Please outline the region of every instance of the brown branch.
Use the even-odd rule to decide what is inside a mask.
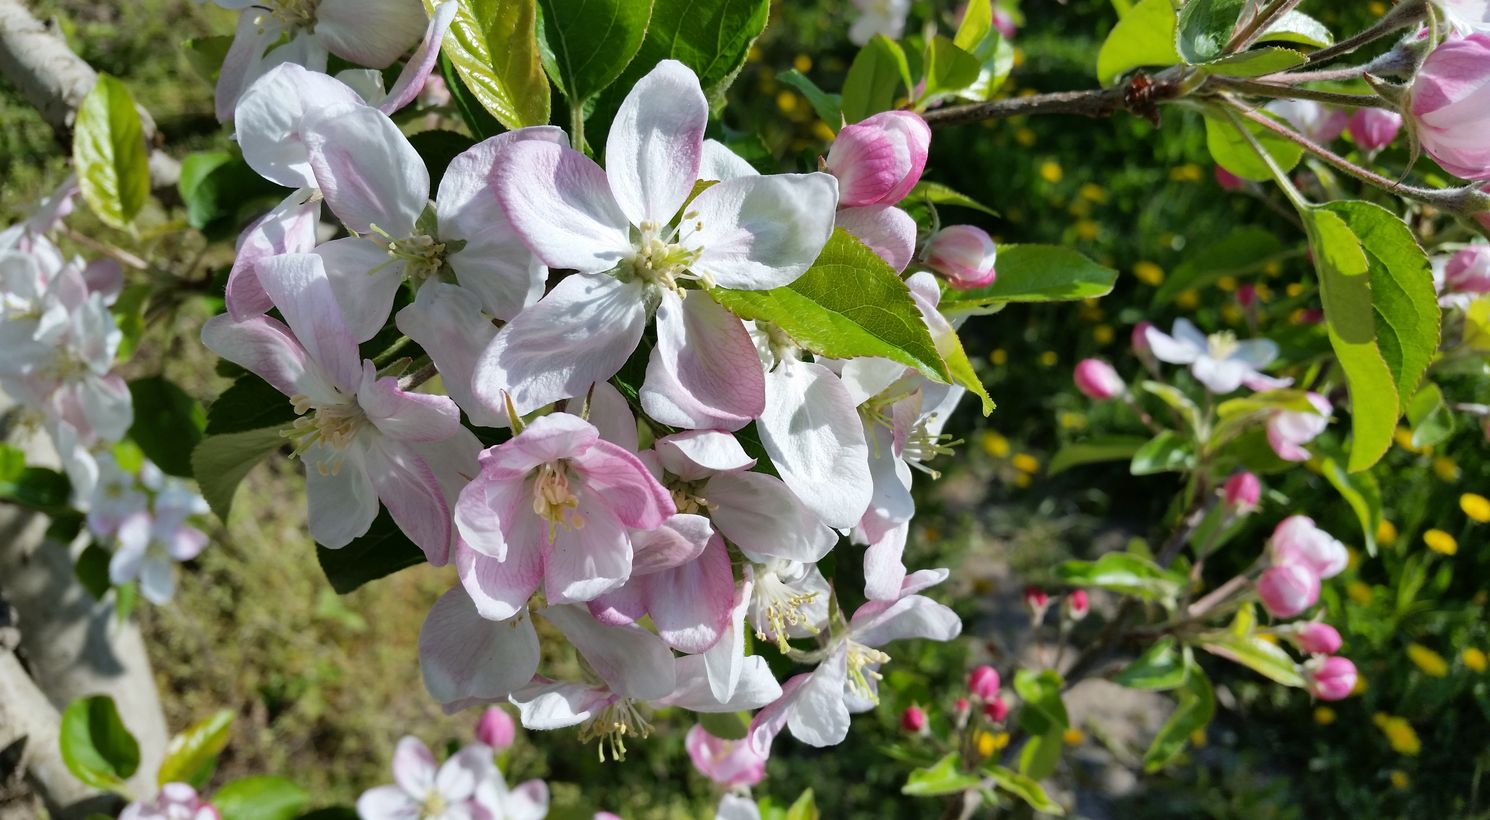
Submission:
[[[1122,87],[1107,89],[1050,93],[1002,99],[929,111],[922,115],[926,122],[933,127],[962,124],[979,121],[1043,114],[1072,114],[1096,118],[1109,116],[1124,108]]]

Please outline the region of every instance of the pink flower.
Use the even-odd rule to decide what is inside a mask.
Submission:
[[[1147,336],[1150,329],[1154,329],[1156,325],[1144,319],[1134,326],[1130,335],[1130,347],[1135,356],[1144,361],[1153,361],[1152,349]]]
[[[1446,40],[1430,53],[1415,76],[1410,92],[1410,112],[1416,123],[1416,133],[1424,149],[1447,171],[1469,180],[1490,179],[1490,146],[1483,138],[1490,119],[1490,34],[1475,33],[1463,38]]]
[[[1293,635],[1293,639],[1301,651],[1313,654],[1332,655],[1340,650],[1342,639],[1340,633],[1334,627],[1322,622],[1312,622],[1301,625]]]
[[[439,766],[427,746],[416,738],[407,735],[399,741],[393,759],[394,785],[380,786],[363,793],[357,800],[358,816],[367,820],[399,820],[410,817],[428,818],[432,820],[468,820],[471,816],[471,803],[479,784],[497,774],[491,749],[479,744],[468,746]]]
[[[912,704],[905,709],[901,716],[900,725],[902,730],[911,734],[921,734],[927,730],[928,720],[926,713],[919,706]]]
[[[1047,592],[1038,586],[1031,585],[1026,587],[1023,593],[1023,601],[1026,609],[1030,612],[1033,619],[1037,621],[1041,620],[1049,604],[1049,596]]]
[[[1358,676],[1356,666],[1349,659],[1338,656],[1331,656],[1313,661],[1306,665],[1308,690],[1316,697],[1322,700],[1333,701],[1341,700],[1349,696],[1355,687]]]
[[[713,736],[701,725],[694,725],[685,736],[685,747],[694,766],[698,771],[713,782],[727,789],[757,785],[765,776],[767,758],[757,752],[747,740],[726,740]]]
[[[187,784],[178,782],[164,784],[154,800],[135,802],[127,805],[118,820],[220,820],[220,814],[216,808],[200,797],[194,788]]]
[[[1284,564],[1265,569],[1257,582],[1257,590],[1264,607],[1275,617],[1286,618],[1298,615],[1316,602],[1320,591],[1320,577],[1314,570],[1302,564]]]
[[[1243,471],[1232,475],[1224,484],[1222,492],[1224,501],[1227,506],[1240,512],[1247,512],[1256,508],[1260,499],[1261,485],[1259,479],[1253,472]]]
[[[837,212],[835,224],[861,241],[898,272],[903,271],[914,257],[917,227],[914,218],[899,208],[889,205],[871,205],[867,206],[842,208]]]
[[[1443,290],[1448,293],[1470,293],[1479,294],[1490,293],[1490,245],[1478,243],[1466,247],[1453,254],[1444,266]]]
[[[1349,558],[1346,548],[1335,538],[1315,525],[1312,519],[1301,515],[1294,515],[1285,519],[1278,525],[1269,542],[1269,550],[1274,564],[1299,564],[1307,567],[1321,578],[1330,578],[1342,571],[1347,566]]]
[[[1344,132],[1349,116],[1343,111],[1329,107],[1313,100],[1295,99],[1280,99],[1268,103],[1264,108],[1268,111],[1280,116],[1306,137],[1313,141],[1322,145],[1333,141]]]
[[[922,254],[927,265],[947,280],[948,284],[961,291],[992,285],[996,277],[995,263],[996,247],[991,237],[982,229],[968,225],[953,225],[942,229],[931,237]]]
[[[1249,309],[1257,303],[1258,299],[1258,295],[1255,285],[1248,283],[1243,283],[1238,285],[1235,298],[1239,306],[1244,309]]]
[[[1370,152],[1378,151],[1391,143],[1396,137],[1401,128],[1403,121],[1401,115],[1395,112],[1379,108],[1365,107],[1356,110],[1348,120],[1347,129],[1351,137],[1361,149]]]
[[[975,699],[985,702],[993,701],[999,693],[1001,683],[999,674],[996,669],[988,665],[980,665],[970,672],[968,686],[969,694]]]
[[[1278,411],[1271,414],[1266,423],[1267,440],[1277,456],[1285,461],[1296,462],[1308,461],[1310,455],[1302,446],[1318,437],[1328,426],[1331,409],[1329,402],[1322,396],[1312,392],[1307,394],[1307,399],[1316,412],[1298,411]]]
[[[1001,6],[993,8],[992,21],[994,26],[1006,40],[1013,38],[1017,32],[1017,27],[1013,15],[1005,8]]]
[[[995,723],[1002,723],[1007,719],[1010,708],[1007,702],[1000,697],[996,697],[984,704],[984,714],[991,721]]]
[[[1224,168],[1218,165],[1214,167],[1214,176],[1217,183],[1223,190],[1234,192],[1242,190],[1246,187],[1246,181],[1228,171]]]
[[[1074,589],[1066,596],[1063,602],[1067,616],[1071,621],[1081,621],[1089,614],[1090,607],[1088,593],[1083,589]]]
[[[482,743],[498,751],[502,751],[512,746],[515,740],[516,728],[513,718],[504,710],[498,707],[488,707],[482,714],[475,728],[475,737]]]
[[[843,206],[892,205],[904,198],[919,181],[927,159],[931,135],[930,128],[920,116],[908,111],[893,110],[876,114],[860,122],[846,126],[839,132],[822,167],[839,180],[839,203]]]
[[[1126,389],[1126,385],[1111,365],[1099,359],[1090,358],[1080,361],[1074,371],[1074,379],[1077,389],[1090,398],[1097,400],[1109,399],[1122,394]]]

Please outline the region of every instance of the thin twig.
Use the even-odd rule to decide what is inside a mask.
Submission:
[[[398,382],[398,388],[403,391],[410,391],[428,381],[438,373],[436,366],[432,362],[425,365],[413,373],[400,378]]]
[[[1091,117],[1104,117],[1112,115],[1123,108],[1123,89],[1119,87],[1084,91],[1060,92],[1008,98],[981,103],[957,106],[929,111],[922,115],[924,120],[933,127],[1040,114],[1073,114]]]
[[[1427,0],[1404,0],[1370,27],[1351,37],[1316,51],[1309,55],[1308,65],[1317,65],[1339,56],[1352,52],[1358,48],[1421,20],[1427,13]]]
[[[1211,81],[1230,90],[1247,95],[1286,99],[1291,98],[1306,99],[1341,106],[1361,108],[1370,107],[1390,109],[1392,105],[1376,94],[1358,94],[1324,91],[1240,78],[1216,77]]]
[[[140,270],[149,270],[149,264],[137,256],[120,248],[101,242],[64,225],[63,232],[66,236],[91,250],[109,257],[128,267]]]

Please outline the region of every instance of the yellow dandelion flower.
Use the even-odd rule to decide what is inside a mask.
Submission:
[[[836,135],[832,128],[825,122],[819,120],[814,123],[812,127],[813,136],[819,140],[825,142],[830,142],[835,139]]]
[[[1040,464],[1039,460],[1030,454],[1024,453],[1019,453],[1012,458],[1011,462],[1014,467],[1022,472],[1033,474],[1039,470]]]
[[[1490,659],[1484,651],[1476,647],[1470,647],[1462,650],[1461,657],[1466,667],[1477,673],[1483,673],[1490,664]]]
[[[1189,740],[1192,746],[1196,748],[1204,748],[1208,742],[1208,737],[1204,728],[1193,730],[1189,736]]]
[[[1375,712],[1372,717],[1373,724],[1384,730],[1390,717],[1391,716],[1384,712]]]
[[[1444,555],[1451,556],[1456,554],[1458,547],[1456,539],[1450,534],[1442,530],[1434,528],[1424,533],[1423,538],[1424,543],[1432,550]]]
[[[1393,438],[1395,443],[1399,447],[1410,452],[1418,452],[1419,448],[1412,443],[1412,434],[1410,430],[1404,427],[1399,427],[1394,431]]]
[[[782,90],[776,95],[776,103],[778,108],[784,113],[791,114],[796,110],[799,104],[798,96],[794,91]]]
[[[1490,522],[1490,500],[1484,496],[1476,493],[1465,493],[1459,498],[1460,507],[1467,517],[1478,523]]]
[[[1002,348],[997,348],[991,352],[990,357],[991,363],[997,366],[1002,366],[1006,364],[1008,360],[1008,354],[1006,350]]]
[[[1035,143],[1037,139],[1036,134],[1029,128],[1022,127],[1015,131],[1014,138],[1021,146],[1028,147],[1032,147]]]
[[[1333,724],[1337,718],[1335,711],[1331,708],[1326,706],[1320,706],[1315,708],[1313,714],[1313,718],[1316,724],[1324,726]]]
[[[1217,287],[1224,292],[1232,292],[1236,290],[1238,283],[1235,277],[1229,275],[1220,277],[1217,281]]]
[[[1101,345],[1111,344],[1115,337],[1115,330],[1109,325],[1104,324],[1096,327],[1093,331],[1093,337],[1096,342]]]
[[[1046,367],[1052,367],[1058,363],[1058,356],[1054,351],[1046,350],[1041,353],[1038,358],[1039,364]]]
[[[1406,790],[1410,785],[1410,778],[1406,773],[1400,770],[1392,770],[1389,775],[1390,781],[1396,790]]]
[[[1281,263],[1277,261],[1270,261],[1265,263],[1262,269],[1265,275],[1272,277],[1280,275],[1283,269]]]
[[[756,62],[762,59],[763,53],[759,46],[753,45],[749,49],[747,55],[747,61]]]
[[[922,540],[928,543],[933,544],[939,543],[942,537],[942,534],[939,528],[932,526],[926,526],[922,532]]]
[[[1439,678],[1446,677],[1448,673],[1448,664],[1442,655],[1427,647],[1417,643],[1411,643],[1406,647],[1406,652],[1410,660],[1426,675]]]
[[[1096,239],[1100,234],[1100,226],[1094,221],[1087,219],[1082,219],[1077,222],[1075,226],[1076,233],[1079,238],[1088,241]]]
[[[1352,569],[1357,568],[1361,560],[1361,554],[1359,550],[1353,547],[1346,548],[1348,558],[1347,569]]]
[[[975,743],[978,754],[982,757],[986,758],[992,756],[996,750],[994,744],[994,738],[992,733],[986,730],[979,730],[975,736]]]
[[[1367,680],[1363,674],[1358,674],[1355,685],[1353,687],[1350,694],[1354,696],[1359,696],[1366,692],[1368,688]]]
[[[1242,323],[1244,316],[1239,306],[1230,302],[1222,306],[1221,315],[1224,322],[1229,325],[1238,325]]]
[[[1175,304],[1181,308],[1187,310],[1194,310],[1199,304],[1199,293],[1193,289],[1187,289],[1178,294],[1175,299]]]
[[[1069,727],[1063,732],[1062,739],[1066,746],[1077,746],[1084,742],[1086,738],[1085,733],[1080,729],[1076,727]]]
[[[1376,533],[1376,540],[1382,544],[1391,544],[1398,538],[1398,530],[1392,522],[1384,518],[1378,525]]]
[[[1016,475],[1013,482],[1015,486],[1022,489],[1030,487],[1032,483],[1032,478],[1029,474],[1020,472]]]
[[[1091,215],[1093,208],[1092,203],[1083,199],[1076,199],[1068,208],[1068,212],[1073,216],[1081,218],[1085,218]]]
[[[1079,189],[1078,193],[1082,198],[1098,204],[1105,203],[1108,199],[1108,194],[1104,188],[1097,184],[1088,182],[1083,184]]]
[[[1434,471],[1442,481],[1449,482],[1457,481],[1460,477],[1461,473],[1460,469],[1457,464],[1452,458],[1445,456],[1441,456],[1434,459],[1432,466]]]
[[[1063,429],[1076,430],[1086,429],[1087,424],[1087,419],[1084,414],[1072,411],[1063,411],[1058,416],[1058,423]]]
[[[1348,597],[1354,602],[1360,605],[1364,605],[1369,604],[1373,597],[1373,593],[1371,587],[1362,581],[1355,580],[1348,583],[1346,589]]]
[[[1289,297],[1297,297],[1303,293],[1303,284],[1296,282],[1288,284],[1285,288],[1285,294]]]
[[[1156,287],[1164,281],[1164,270],[1153,262],[1145,261],[1140,261],[1133,266],[1133,273],[1138,279],[1148,285]]]
[[[1386,737],[1392,749],[1398,753],[1409,756],[1417,756],[1421,750],[1421,742],[1414,728],[1403,717],[1389,716],[1380,725],[1382,731]]]
[[[982,431],[980,438],[980,444],[985,453],[996,458],[1002,458],[1007,457],[1010,451],[1010,444],[1007,438],[992,429]]]
[[[1381,16],[1386,14],[1387,8],[1386,4],[1380,0],[1372,0],[1368,4],[1367,8],[1370,14],[1377,16]]]
[[[1042,179],[1048,183],[1054,184],[1060,182],[1063,177],[1063,170],[1060,164],[1053,160],[1045,160],[1040,166],[1039,173]]]
[[[812,57],[804,53],[796,56],[793,62],[793,67],[798,71],[804,74],[809,72],[813,65]]]

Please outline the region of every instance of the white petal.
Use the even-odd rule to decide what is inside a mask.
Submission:
[[[606,146],[607,173],[614,196],[631,224],[639,226],[649,222],[661,227],[672,219],[698,181],[704,131],[708,117],[708,105],[696,75],[686,66],[674,60],[663,60],[634,86],[621,105],[611,125]]]
[[[745,160],[740,157],[719,141],[707,138],[703,144],[702,156],[699,171],[699,179],[706,181],[722,181],[745,176],[758,176],[759,172]]]
[[[542,611],[543,616],[561,630],[575,646],[593,670],[618,694],[639,699],[652,700],[666,696],[677,686],[672,652],[658,637],[640,627],[604,625],[596,621],[583,606],[555,606]]]
[[[419,636],[419,659],[425,685],[435,699],[446,705],[498,700],[526,685],[536,671],[539,660],[539,642],[530,617],[525,611],[506,621],[492,621],[481,617],[464,589],[456,587],[439,597],[427,616]]]
[[[671,291],[664,291],[656,313],[657,343],[650,356],[640,398],[645,413],[662,424],[689,429],[737,430],[761,413],[764,403],[764,383],[758,353],[741,320],[699,291],[684,300]]]
[[[356,93],[346,85],[326,75],[309,71],[299,65],[287,63],[271,69],[251,85],[238,102],[234,116],[236,133],[245,161],[263,177],[288,188],[315,187],[316,184],[300,129],[302,120],[307,112],[361,103]],[[261,11],[249,11],[249,15],[262,15]]]
[[[337,106],[308,114],[300,126],[314,175],[329,207],[349,229],[360,234],[372,231],[375,227],[397,241],[412,236],[416,221],[428,202],[430,186],[428,173],[421,157],[388,116],[365,105]]]
[[[812,564],[823,558],[838,541],[837,535],[803,504],[781,480],[763,473],[739,472],[715,475],[705,487],[706,498],[716,506],[711,515],[718,531],[736,545],[756,557],[774,557]]]
[[[349,455],[335,474],[322,474],[317,464],[307,462],[306,483],[309,511],[308,516],[310,532],[318,544],[330,549],[340,548],[366,533],[377,515],[379,504],[372,482],[360,463]]]
[[[402,279],[404,264],[391,258],[383,247],[368,239],[360,237],[346,237],[328,242],[316,247],[313,253],[320,257],[338,304],[354,339],[360,343],[371,339],[385,326]]]
[[[763,290],[790,284],[811,266],[832,233],[837,197],[836,181],[829,174],[813,173],[738,178],[714,185],[694,199],[680,231],[680,243],[699,250],[699,259],[690,267],[694,272],[711,276],[722,287],[746,290]]]
[[[829,527],[848,528],[857,523],[871,500],[873,485],[868,463],[869,452],[858,413],[846,389],[830,371],[815,363],[784,361],[766,377],[766,407],[757,425],[763,444],[781,476],[806,507],[818,515]]]
[[[630,225],[612,194],[604,171],[589,158],[564,146],[538,141],[519,141],[502,151],[495,168],[496,191],[506,216],[525,243],[549,268],[569,268],[585,273],[598,273],[610,270],[634,251],[629,235]]]
[[[440,374],[442,384],[448,394],[466,413],[474,424],[485,427],[503,427],[507,425],[505,413],[493,412],[475,398],[472,383],[477,361],[498,331],[492,322],[481,314],[477,298],[463,287],[439,282],[428,282],[420,288],[414,301],[397,314],[397,328],[428,353]]]

